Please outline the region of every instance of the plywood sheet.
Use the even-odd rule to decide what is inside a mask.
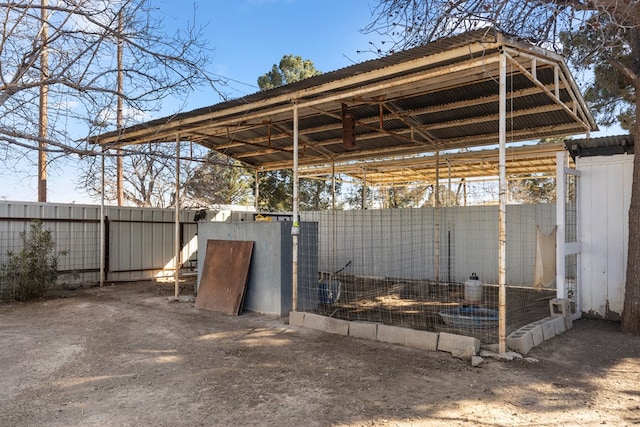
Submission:
[[[219,312],[231,315],[238,315],[241,311],[253,248],[254,241],[208,240],[202,274],[195,305],[196,308]]]

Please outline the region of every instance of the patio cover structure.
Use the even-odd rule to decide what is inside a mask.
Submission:
[[[96,136],[91,140],[107,149],[145,143],[190,141],[234,158],[258,172],[289,168],[294,170],[294,218],[298,217],[297,183],[300,171],[308,171],[312,176],[314,168],[341,166],[344,174],[363,169],[358,163],[366,160],[392,164],[401,169],[409,162],[420,162],[420,156],[431,155],[440,158],[461,148],[498,145],[498,165],[500,180],[500,253],[499,260],[500,310],[505,310],[506,252],[506,143],[589,133],[597,127],[562,57],[488,28],[473,31],[313,77],[296,83]],[[297,283],[297,237],[294,219],[294,236],[293,283]],[[501,324],[499,334],[502,348],[505,340],[505,327]],[[297,305],[294,287],[294,311]]]
[[[492,148],[478,150],[423,154],[391,158],[374,159],[355,162],[343,162],[299,167],[300,177],[324,179],[333,174],[344,174],[370,186],[392,187],[418,185],[437,183],[439,179],[460,179],[495,177],[499,176],[499,148]],[[505,157],[509,180],[536,174],[550,177],[556,175],[556,154],[566,147],[561,141],[541,144],[513,146],[506,147]]]
[[[297,110],[297,120],[300,166],[404,156],[422,153],[498,144],[500,61],[506,59],[505,95],[508,99],[506,138],[511,142],[524,141],[586,133],[596,126],[565,63],[560,56],[484,28],[310,78],[302,81],[237,99],[155,120],[96,136],[93,141],[109,148],[152,142],[190,141],[239,160],[252,169],[263,171],[293,167],[293,109]]]

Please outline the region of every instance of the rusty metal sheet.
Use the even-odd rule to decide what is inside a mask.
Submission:
[[[196,308],[219,312],[231,315],[238,315],[241,311],[248,275],[254,241],[208,240],[202,274],[195,305]]]

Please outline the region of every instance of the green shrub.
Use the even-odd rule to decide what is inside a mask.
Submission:
[[[7,263],[0,266],[0,280],[3,299],[12,299],[23,301],[39,298],[44,296],[48,288],[56,282],[58,276],[57,267],[60,256],[67,255],[66,251],[55,253],[55,246],[50,229],[46,229],[41,221],[37,220],[31,223],[29,234],[25,231],[20,233],[24,248],[18,253],[7,251],[9,259]]]

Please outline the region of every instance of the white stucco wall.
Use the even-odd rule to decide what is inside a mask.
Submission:
[[[576,159],[576,166],[581,172],[579,191],[579,211],[582,247],[580,299],[584,316],[593,316],[617,320],[622,313],[627,256],[628,238],[628,216],[631,194],[633,163],[633,155],[623,155],[586,157]]]

